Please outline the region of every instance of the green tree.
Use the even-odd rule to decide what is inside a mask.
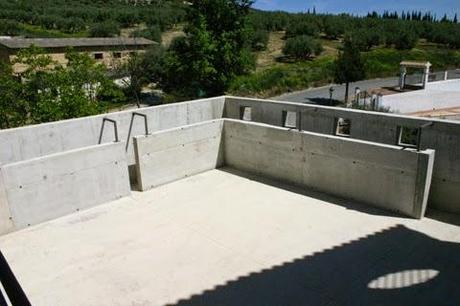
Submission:
[[[27,102],[23,99],[20,80],[13,75],[11,65],[8,63],[0,61],[0,129],[11,128],[24,125],[27,122],[28,106]]]
[[[413,49],[416,45],[419,39],[419,38],[414,30],[410,28],[406,27],[401,27],[397,32],[393,33],[390,32],[386,34],[389,36],[387,44],[393,44],[397,50],[408,50]]]
[[[219,95],[225,92],[231,82],[236,76],[247,73],[254,67],[254,58],[247,48],[248,32],[246,25],[246,18],[253,1],[247,0],[196,0],[190,6],[186,16],[187,25],[185,29],[186,36],[176,39],[171,45],[165,60],[166,71],[162,81],[162,87],[171,92],[179,92],[184,96],[190,97]]]
[[[320,29],[318,25],[312,17],[307,18],[299,20],[294,19],[290,24],[286,30],[286,37],[289,38],[302,35],[313,36],[315,37],[319,35],[320,31]]]
[[[106,75],[104,66],[98,64],[86,54],[75,52],[71,50],[66,51],[67,65],[63,66],[55,62],[39,48],[33,46],[19,52],[15,63],[19,63],[27,67],[23,73],[23,80],[20,91],[24,101],[27,101],[27,114],[22,113],[28,123],[39,123],[67,119],[96,114],[101,111],[100,98],[107,89],[113,90],[113,83]]]
[[[316,40],[309,36],[303,35],[302,36],[298,36],[287,40],[285,45],[283,49],[283,53],[287,56],[297,59],[308,59],[315,55],[319,55],[324,50],[320,42]]]
[[[326,19],[325,18],[324,27],[324,31],[326,35],[327,38],[332,39],[337,39],[344,34],[346,27],[345,21],[344,23],[341,18],[337,17],[330,17]]]
[[[118,24],[114,22],[103,22],[105,23],[100,23],[94,24],[90,27],[89,32],[89,36],[92,37],[112,37],[116,36],[120,34],[120,28]]]
[[[365,75],[365,69],[364,65],[359,49],[355,43],[353,42],[351,38],[347,37],[344,42],[343,48],[339,53],[338,57],[335,63],[334,79],[336,83],[341,84],[346,84],[345,99],[345,103],[348,104],[349,86],[351,82],[355,82],[364,79]]]
[[[162,41],[162,32],[159,26],[157,25],[152,25],[145,29],[139,30],[134,31],[131,35],[133,37],[141,37],[149,39],[159,43],[163,42]]]
[[[165,74],[165,59],[166,51],[164,47],[160,45],[156,45],[148,49],[144,55],[142,65],[143,72],[147,78],[149,82],[158,84],[162,82],[162,78]]]
[[[265,30],[256,30],[252,29],[250,32],[249,42],[251,50],[256,51],[262,51],[267,49],[267,47],[269,39],[269,32]]]
[[[136,52],[135,52],[130,55],[128,60],[120,66],[117,70],[119,75],[124,77],[125,86],[128,96],[134,97],[138,108],[140,108],[141,96],[142,87],[149,82],[148,75],[145,70],[145,60],[144,55]]]

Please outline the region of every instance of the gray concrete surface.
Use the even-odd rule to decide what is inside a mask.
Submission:
[[[460,158],[460,122],[454,121],[422,118],[383,113],[356,110],[323,106],[247,98],[226,97],[225,118],[239,119],[241,106],[251,107],[252,121],[278,126],[282,126],[283,111],[292,111],[298,114],[297,123],[301,125],[302,130],[331,135],[335,133],[337,118],[345,118],[351,120],[350,138],[358,139],[380,143],[394,145],[397,140],[398,127],[417,128],[430,122],[434,124],[423,130],[421,138],[421,149],[434,149],[436,153],[429,202],[430,207],[450,212],[460,212]]]
[[[446,108],[451,108],[460,106],[460,80],[455,80],[441,81],[428,83],[425,89],[390,95],[383,96],[381,102],[383,106],[389,108],[392,112],[401,113],[412,113],[424,111],[435,110]]]
[[[429,192],[434,156],[434,151],[401,150],[399,147],[379,144],[340,137],[306,132],[300,133],[294,130],[288,130],[271,126],[225,119],[224,128],[224,149],[225,165],[236,169],[314,189],[324,193],[358,201],[370,205],[398,212],[416,218],[424,217]]]
[[[14,227],[12,220],[10,219],[11,215],[9,208],[7,204],[7,196],[4,184],[3,176],[1,168],[0,169],[0,235],[12,231]]]
[[[8,217],[6,224],[9,224],[0,234],[8,231],[20,229],[35,224],[120,198],[130,195],[128,171],[123,143],[113,143],[79,149],[9,164],[0,168],[0,174],[2,178],[4,190],[0,191],[4,196],[0,200],[1,221]]]
[[[296,189],[274,182],[225,171],[211,171],[123,199],[0,237],[0,246],[34,306],[49,305],[235,305],[275,306],[282,305],[382,305],[455,306],[459,300],[460,233],[458,216],[432,212],[422,221],[396,217],[379,210],[300,189]]]
[[[159,132],[146,136],[138,136],[134,138],[137,180],[140,190],[144,191],[149,189],[209,170],[220,167],[223,163],[221,144],[223,124],[222,120],[210,121]]]

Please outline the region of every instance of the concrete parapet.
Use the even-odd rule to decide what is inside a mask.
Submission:
[[[337,120],[341,117],[350,121],[350,131],[349,138],[369,141],[379,143],[393,145],[397,144],[398,136],[401,127],[412,129],[431,123],[431,125],[423,129],[420,139],[420,149],[432,149],[436,151],[429,202],[428,206],[449,212],[460,213],[460,122],[444,120],[412,117],[392,114],[348,109],[307,104],[234,97],[226,97],[225,118],[240,119],[240,112],[242,107],[251,107],[251,121],[283,127],[283,111],[295,112],[297,116],[298,128],[305,131],[334,135],[336,131]]]
[[[135,138],[138,180],[142,191],[223,165],[317,190],[326,193],[401,213],[411,217],[420,218],[424,215],[429,192],[434,156],[434,150],[418,151],[414,149],[403,150],[396,146],[375,143],[347,138],[293,130],[263,124],[227,119],[197,124],[160,132],[147,136],[139,136]]]
[[[223,96],[216,98],[206,99],[151,107],[87,117],[3,130],[0,130],[0,165],[26,160],[47,155],[85,147],[114,141],[114,130],[112,126],[106,125],[102,134],[101,131],[103,119],[108,118],[117,122],[118,135],[121,142],[130,141],[126,147],[128,164],[134,165],[134,155],[132,143],[132,137],[145,134],[143,118],[131,118],[134,112],[146,115],[149,132],[153,132],[214,119],[222,118],[225,100]],[[130,129],[132,119],[132,129]]]
[[[352,199],[370,205],[398,212],[411,217],[420,218],[424,216],[428,196],[434,157],[434,150],[417,151],[413,150],[402,150],[398,147],[339,137],[306,132],[301,132],[265,125],[226,120],[224,127],[224,135],[225,162],[227,166],[303,186],[344,198]]]
[[[49,155],[15,163],[11,163],[0,168],[0,221],[8,225],[0,227],[0,233],[22,228],[113,200],[129,195],[130,190],[125,151],[123,143],[111,143]]]
[[[134,138],[134,144],[136,159],[136,164],[137,180],[140,190],[144,191],[160,185],[164,184],[205,171],[214,169],[222,165],[221,146],[221,139],[223,124],[223,120],[215,120],[163,131],[146,136],[138,136]]]

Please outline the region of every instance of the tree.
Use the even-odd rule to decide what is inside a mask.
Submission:
[[[314,55],[318,55],[324,50],[320,42],[316,40],[311,37],[304,35],[300,36],[288,39],[284,48],[283,49],[283,53],[287,56],[297,59],[309,59]]]
[[[381,35],[381,29],[379,28],[376,28],[372,29],[364,29],[356,30],[353,32],[348,34],[348,35],[353,41],[357,48],[361,51],[367,51],[371,50],[372,47],[377,46],[380,44],[383,39]]]
[[[286,37],[289,38],[302,35],[314,36],[315,37],[319,35],[320,31],[318,24],[315,21],[312,17],[308,17],[310,18],[298,20],[294,19],[290,24],[286,30]]]
[[[0,129],[3,129],[17,127],[27,123],[28,106],[22,95],[21,84],[19,80],[13,76],[11,65],[8,63],[0,61]]]
[[[144,67],[144,55],[135,52],[130,55],[129,59],[118,68],[118,73],[125,77],[126,89],[129,95],[134,97],[136,101],[137,107],[140,108],[140,97],[142,88],[148,81],[147,75],[145,74]]]
[[[157,25],[152,25],[147,28],[141,30],[137,30],[132,33],[131,34],[132,37],[141,37],[149,39],[158,43],[162,43],[162,32],[159,26]]]
[[[345,99],[345,103],[348,104],[349,87],[349,83],[358,81],[364,79],[365,75],[365,69],[363,61],[360,52],[358,48],[351,38],[347,37],[344,42],[343,48],[339,53],[338,57],[335,63],[334,79],[336,83],[341,84],[346,83]]]
[[[262,51],[267,49],[267,47],[269,39],[269,32],[265,30],[257,30],[251,29],[249,37],[249,43],[251,50],[256,51]]]
[[[166,51],[164,47],[160,45],[156,45],[148,49],[144,55],[142,64],[143,66],[143,71],[149,82],[156,83],[161,83],[162,78],[165,74],[165,61]]]
[[[178,38],[172,43],[165,59],[166,71],[162,79],[162,87],[171,92],[179,92],[183,95],[190,97],[219,95],[225,92],[231,82],[236,76],[248,73],[254,66],[254,59],[247,47],[248,31],[246,26],[248,13],[253,1],[249,0],[197,0],[192,3],[188,10],[186,19],[185,36]]]
[[[338,17],[330,17],[326,19],[325,20],[324,27],[324,31],[325,33],[327,38],[332,39],[337,39],[344,34],[346,26],[346,23],[342,21],[342,19]]]
[[[389,32],[390,38],[390,42],[395,45],[395,48],[399,50],[408,50],[413,49],[416,45],[419,39],[417,35],[413,29],[410,29],[406,27],[401,27],[398,32],[393,35]]]
[[[105,23],[100,23],[94,24],[90,27],[89,32],[89,36],[92,37],[113,37],[119,35],[120,31],[119,25],[114,22],[103,22]]]
[[[107,78],[104,67],[98,64],[86,54],[75,52],[71,50],[66,51],[67,65],[63,66],[55,62],[39,48],[33,46],[19,52],[15,62],[26,66],[26,70],[22,73],[24,82],[20,83],[19,96],[21,101],[25,101],[25,110],[20,113],[23,118],[22,123],[39,123],[73,118],[97,114],[101,111],[101,96],[106,96],[105,92],[108,88],[113,91],[113,82]]]

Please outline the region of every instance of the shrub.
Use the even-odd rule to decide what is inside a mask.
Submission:
[[[153,25],[154,26],[149,26],[147,29],[139,30],[134,31],[131,35],[133,37],[143,37],[152,40],[156,42],[161,43],[162,39],[162,32],[159,26]]]
[[[306,59],[310,58],[314,55],[318,55],[324,50],[320,42],[316,40],[309,36],[303,35],[292,38],[288,39],[285,46],[283,50],[284,55],[297,59]]]
[[[335,17],[331,17],[324,20],[324,31],[327,38],[332,39],[336,39],[343,35],[345,31],[346,25],[341,19]]]
[[[319,35],[320,31],[318,24],[312,20],[306,20],[301,21],[295,20],[290,24],[286,30],[286,37],[289,38],[302,35],[312,36],[316,36],[315,37]]]
[[[257,30],[250,33],[250,48],[255,51],[262,51],[267,49],[267,47],[269,39],[269,32],[264,30]]]
[[[0,19],[0,35],[12,35],[10,36],[18,35],[20,32],[20,28],[19,23],[16,22],[16,21]]]
[[[94,24],[90,27],[89,32],[90,37],[113,37],[119,35],[120,31],[119,25],[117,23],[111,22],[106,22],[102,23]]]

